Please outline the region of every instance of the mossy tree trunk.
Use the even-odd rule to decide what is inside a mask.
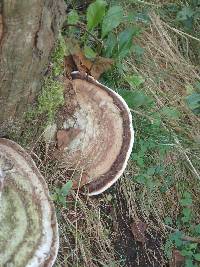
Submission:
[[[0,0],[0,136],[7,135],[11,126],[15,123],[21,120],[24,112],[27,108],[28,104],[32,103],[37,95],[41,87],[41,82],[44,72],[48,65],[49,56],[55,43],[64,18],[65,9],[64,0]]]

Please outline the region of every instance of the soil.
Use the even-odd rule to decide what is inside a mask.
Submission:
[[[112,191],[112,193],[115,197],[115,202],[113,206],[102,207],[102,211],[109,216],[113,216],[111,221],[114,235],[113,241],[113,245],[116,251],[118,256],[118,260],[123,259],[120,266],[129,267],[160,267],[164,266],[167,267],[166,263],[164,262],[163,255],[161,248],[163,241],[157,233],[145,233],[146,242],[143,244],[140,242],[136,241],[131,230],[131,225],[133,221],[128,214],[128,210],[124,197],[117,188],[119,186],[119,182]]]

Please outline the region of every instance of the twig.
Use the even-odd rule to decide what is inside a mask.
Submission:
[[[64,23],[63,28],[71,27],[69,26],[73,27],[77,27],[80,28],[93,37],[93,39],[94,39],[101,44],[102,47],[103,45],[103,41],[102,41],[96,37],[96,36],[86,29],[86,28],[85,24],[79,23],[75,24],[65,24]]]
[[[184,235],[186,236],[182,236],[181,239],[185,241],[192,241],[190,242],[200,243],[200,239],[198,238],[188,236]],[[170,230],[174,232],[178,232],[179,230],[170,226],[166,225],[164,225],[166,229],[167,228],[169,230]]]

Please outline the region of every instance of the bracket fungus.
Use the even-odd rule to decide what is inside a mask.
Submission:
[[[48,267],[52,266],[56,258],[58,249],[58,227],[54,207],[50,199],[47,186],[42,176],[30,156],[18,145],[12,141],[0,137],[0,224],[0,266],[25,267]]]
[[[69,169],[72,165],[76,169],[82,170],[82,181],[78,181],[80,186],[87,189],[89,195],[97,195],[103,192],[116,182],[123,172],[127,164],[128,159],[131,153],[134,140],[134,133],[132,123],[132,118],[131,113],[124,99],[114,91],[103,85],[87,74],[75,71],[77,72],[72,72],[72,83],[78,104],[73,116],[64,120],[62,127],[57,133],[57,144],[62,153],[62,158]]]

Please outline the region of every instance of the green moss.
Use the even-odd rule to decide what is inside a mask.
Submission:
[[[58,39],[57,44],[55,48],[51,58],[52,58],[52,62],[53,66],[52,71],[53,76],[57,76],[62,74],[64,70],[64,56],[66,55],[66,51],[67,51],[65,42],[63,37],[60,35]]]
[[[54,80],[50,77],[51,78],[46,79],[43,86],[42,91],[38,98],[38,107],[36,112],[39,114],[41,114],[45,113],[49,121],[51,121],[54,117],[56,112],[59,107],[60,106],[64,104],[63,87],[63,85],[58,81]]]

